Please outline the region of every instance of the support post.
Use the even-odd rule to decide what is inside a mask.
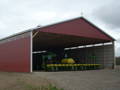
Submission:
[[[32,56],[33,49],[32,51],[33,47],[33,40],[32,36],[33,38],[32,32],[31,30],[30,35],[30,72],[32,72],[33,67],[32,62],[33,64],[33,54]]]
[[[116,68],[116,64],[115,51],[115,42],[114,41],[112,42],[113,46],[113,59],[114,57],[113,63],[113,67],[111,68],[115,69]]]
[[[102,67],[104,70],[105,66],[105,54],[104,51],[105,53],[104,46],[104,42],[103,44],[103,67]]]
[[[93,64],[96,64],[95,53],[95,45],[93,43],[92,47],[93,51],[92,54]],[[93,65],[94,69],[96,69],[95,65],[94,67]]]

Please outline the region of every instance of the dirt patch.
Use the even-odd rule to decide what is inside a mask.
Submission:
[[[50,81],[44,78],[42,78],[39,76],[37,77],[32,74],[26,73],[12,73],[0,72],[0,90],[29,90],[30,88],[37,87],[49,86],[51,83]]]
[[[108,70],[100,70],[82,71],[70,71],[64,72],[40,72],[26,73],[22,73],[0,72],[0,90],[49,90],[47,89],[29,89],[35,87],[49,86],[51,84],[56,86],[60,88],[64,88],[64,90],[120,90],[120,66],[116,66],[118,67],[114,70],[106,69]]]
[[[118,68],[114,70],[106,69],[108,70],[100,70],[84,71],[78,71],[62,72],[37,72],[33,73],[37,76],[40,76],[44,78],[46,78],[52,81],[54,81],[57,87],[64,88],[66,90],[120,90],[120,69]]]

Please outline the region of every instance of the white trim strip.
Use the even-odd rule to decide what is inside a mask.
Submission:
[[[33,46],[32,41],[33,43],[32,36],[32,30],[30,33],[30,72],[34,71],[32,70],[33,68],[33,66],[32,63],[33,65],[32,60],[33,56],[32,55],[32,50]]]

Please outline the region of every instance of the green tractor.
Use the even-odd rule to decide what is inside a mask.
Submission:
[[[55,56],[56,58],[56,54],[51,52],[49,52],[45,55],[42,55],[42,61],[43,59],[42,68],[47,71],[51,69],[53,70],[54,67],[47,67],[47,64],[49,64],[53,63],[53,60],[52,60]]]

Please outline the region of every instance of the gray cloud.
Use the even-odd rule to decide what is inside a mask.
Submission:
[[[84,9],[87,13],[87,14],[92,11],[93,8],[95,8],[96,7],[87,8],[89,4],[90,5],[95,4],[98,0],[94,0],[94,2],[85,3],[89,1],[90,0],[75,0],[77,1],[71,0],[59,0],[61,1],[55,0],[0,0],[0,34],[0,38],[3,37],[7,36],[14,33],[22,31],[26,29],[34,27],[38,25],[39,24],[45,25],[50,23],[55,22],[69,18],[74,18],[72,17],[80,16],[81,10]],[[99,0],[99,2],[102,1],[100,0]]]
[[[85,12],[84,13],[84,16],[89,18],[96,24],[102,27],[105,22],[107,27],[108,24],[109,25],[111,30],[110,33],[112,35],[118,38],[120,36],[118,35],[120,28],[120,17],[119,19],[120,14],[119,10],[120,6],[120,1],[117,1],[117,3],[113,0],[91,0],[93,1],[87,0],[0,0],[0,38],[5,37],[11,34],[18,32],[23,31],[27,29],[35,27],[40,24],[41,25],[51,24],[52,23],[65,20],[66,19],[77,17],[81,15],[81,11]],[[99,25],[99,21],[95,23],[96,17],[104,23],[100,24]],[[119,39],[117,43],[119,43],[120,43],[120,41]],[[111,32],[115,31],[114,33]],[[119,44],[116,46],[120,45],[120,44]]]
[[[120,45],[120,38],[118,38],[117,40],[117,44],[118,42]]]
[[[113,29],[120,28],[120,10],[119,12],[120,6],[120,1],[118,0],[117,2],[113,1],[111,3],[104,5],[101,7],[96,9],[94,13],[95,17],[96,16],[102,21],[108,25],[109,25],[109,27]],[[119,30],[120,32],[120,29]]]

